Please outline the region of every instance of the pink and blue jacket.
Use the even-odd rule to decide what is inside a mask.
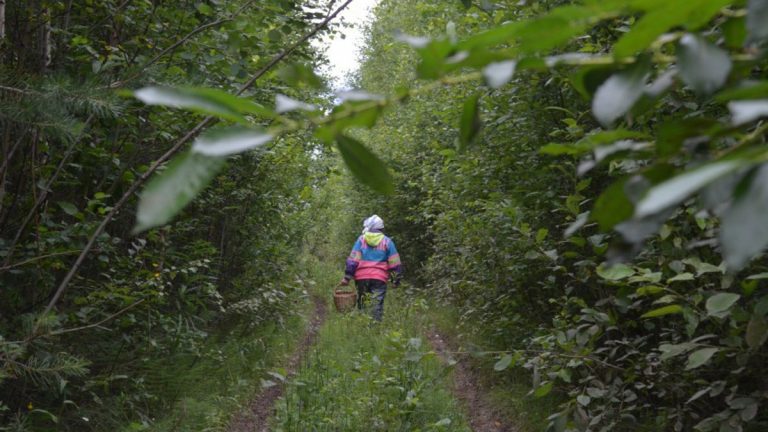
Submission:
[[[387,282],[390,272],[395,273],[395,280],[399,281],[402,275],[402,268],[399,255],[393,240],[379,232],[368,232],[357,239],[346,261],[345,278],[358,280],[369,279],[375,279]]]

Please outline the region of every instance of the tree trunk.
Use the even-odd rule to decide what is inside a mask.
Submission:
[[[5,12],[6,0],[0,0],[0,41],[4,39],[5,37]]]
[[[52,29],[49,8],[43,8],[41,15],[43,22],[43,27],[41,44],[42,48],[41,57],[41,65],[43,70],[47,69],[51,65],[52,59]]]

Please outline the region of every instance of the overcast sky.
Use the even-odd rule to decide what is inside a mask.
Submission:
[[[324,72],[332,77],[334,81],[331,85],[336,90],[346,88],[345,82],[348,75],[359,67],[359,53],[364,41],[362,31],[364,24],[372,18],[372,8],[377,4],[378,0],[354,0],[336,19],[341,19],[352,26],[343,27],[342,32],[346,35],[343,40],[338,33],[334,39],[326,38],[316,38],[312,40],[313,44],[321,48],[325,47],[330,64],[328,70]]]

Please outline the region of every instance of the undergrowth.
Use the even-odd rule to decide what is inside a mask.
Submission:
[[[241,410],[253,395],[266,371],[279,364],[292,352],[298,338],[303,334],[305,321],[303,316],[295,314],[287,317],[282,327],[275,323],[266,324],[252,334],[236,336],[219,344],[215,349],[218,353],[218,361],[213,359],[195,364],[188,368],[176,371],[184,376],[183,385],[178,389],[177,402],[168,415],[151,427],[152,431],[212,431],[225,430],[232,415]]]
[[[305,330],[312,306],[307,295],[295,291],[284,299],[287,310],[277,319],[264,321],[253,327],[246,327],[242,323],[209,337],[209,341],[202,355],[182,354],[158,361],[146,385],[156,394],[160,394],[164,400],[171,401],[164,412],[160,412],[157,418],[147,418],[140,422],[133,422],[123,429],[125,432],[150,430],[160,432],[183,431],[226,431],[232,416],[244,409],[260,387],[262,380],[269,376],[267,372],[282,364],[292,352]]]

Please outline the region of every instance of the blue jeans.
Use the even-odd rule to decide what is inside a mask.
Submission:
[[[387,287],[387,283],[383,281],[375,279],[363,279],[361,280],[356,280],[355,283],[357,290],[357,305],[358,309],[363,310],[367,295],[372,293],[372,299],[371,299],[373,308],[372,315],[375,321],[382,321],[384,303]]]

